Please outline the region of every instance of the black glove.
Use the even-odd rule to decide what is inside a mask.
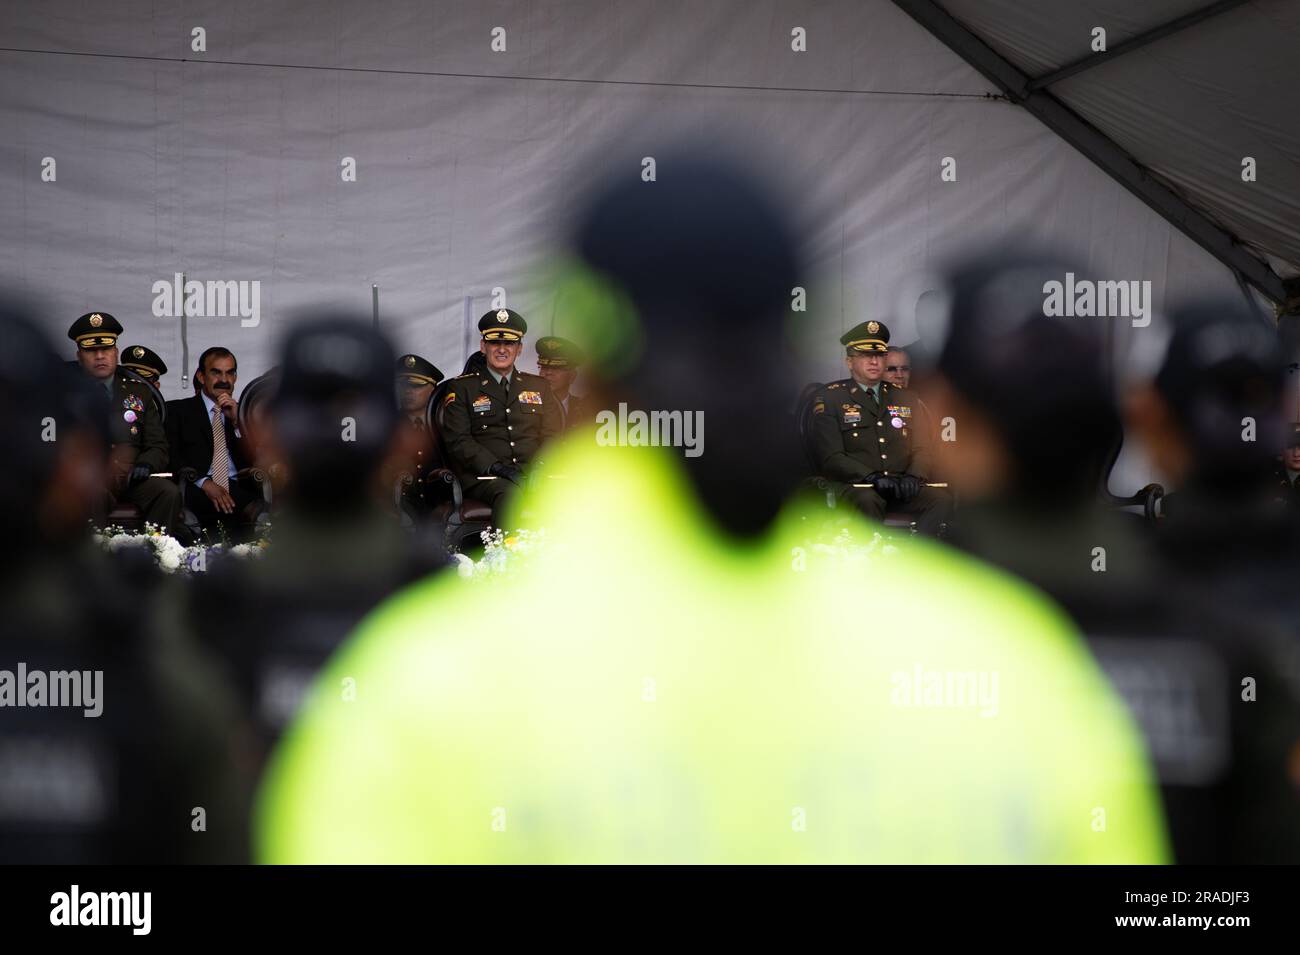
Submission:
[[[895,478],[877,471],[867,475],[862,483],[873,483],[875,492],[887,500],[892,498],[897,493],[897,483]]]
[[[920,478],[911,474],[902,474],[897,477],[897,499],[899,503],[904,504],[908,503],[918,495],[923,484]]]
[[[128,477],[128,485],[134,485],[148,478],[152,473],[150,467],[146,465],[136,465],[131,468]]]
[[[519,467],[512,465],[507,465],[501,462],[494,462],[489,469],[489,474],[506,479],[517,485],[522,485],[523,481],[523,471]]]

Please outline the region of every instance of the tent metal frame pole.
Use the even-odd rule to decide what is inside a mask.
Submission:
[[[1043,89],[1029,90],[1030,78],[990,48],[932,0],[896,0],[892,2],[1002,90],[1009,100],[1025,109],[1191,239],[1278,305],[1287,302],[1287,284],[1263,261],[1251,253],[1233,236],[1160,182],[1117,145]]]
[[[1029,91],[1045,88],[1061,80],[1092,68],[1106,64],[1125,54],[1176,33],[1203,21],[1243,5],[1248,0],[1220,0],[1214,3],[1123,41],[1102,53],[1095,53],[1077,60],[1051,72],[1030,80],[1026,87]]]
[[[463,347],[462,364],[466,363],[470,357],[471,333],[471,329],[473,325],[472,310],[473,312],[473,297],[466,295],[463,301]]]
[[[181,302],[180,329],[182,352],[182,366],[181,383],[182,393],[189,385],[188,362],[189,358],[186,297],[185,286],[187,282],[186,273],[182,272],[181,277]]]

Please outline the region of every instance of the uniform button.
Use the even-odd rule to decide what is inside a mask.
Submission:
[[[508,414],[510,413],[510,409],[508,407],[506,410],[506,414]]]
[[[509,430],[512,430],[512,426],[507,426],[508,431]]]
[[[886,441],[885,440],[883,437],[877,439],[880,443],[884,443]]]
[[[850,436],[855,438],[858,436],[857,433],[858,432],[852,432]]]
[[[512,441],[508,443],[511,445],[509,446],[513,447],[515,444],[516,443]]]
[[[879,427],[883,426],[882,422],[879,420],[877,420],[876,423],[878,427]]]

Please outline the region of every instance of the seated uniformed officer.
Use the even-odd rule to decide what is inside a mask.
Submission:
[[[410,469],[414,479],[412,485],[403,490],[403,497],[416,513],[424,513],[433,504],[425,496],[425,478],[431,457],[431,438],[425,417],[431,396],[444,377],[441,371],[425,358],[414,354],[405,354],[398,358],[396,368],[396,380],[399,406],[402,412],[399,439],[401,451],[402,467]]]
[[[160,356],[150,349],[141,345],[129,346],[122,351],[120,365],[136,373],[156,387],[161,388],[161,377],[167,373],[167,366]]]
[[[852,377],[830,383],[813,396],[812,440],[823,476],[842,485],[836,492],[872,519],[881,520],[887,509],[915,515],[918,531],[937,534],[951,512],[951,498],[943,490],[923,486],[931,473],[933,428],[927,411],[914,393],[882,380],[890,332],[882,322],[866,321],[856,326],[839,339],[846,348],[845,360]]]
[[[443,432],[453,468],[467,495],[493,507],[493,525],[500,527],[501,510],[508,490],[523,483],[525,466],[534,459],[542,443],[561,431],[560,409],[545,378],[517,371],[516,364],[528,326],[520,314],[505,308],[486,313],[478,323],[482,336],[480,348],[487,360],[484,373],[463,375],[453,380],[444,401]]]
[[[1300,423],[1294,423],[1288,428],[1286,445],[1274,470],[1276,485],[1275,497],[1278,502],[1291,509],[1300,509],[1300,484],[1296,483],[1300,475]]]
[[[560,407],[564,431],[595,420],[595,410],[589,406],[588,399],[570,392],[585,357],[580,347],[570,340],[555,336],[547,336],[539,339],[536,344],[538,371],[539,375],[547,380]]]
[[[83,314],[70,328],[67,335],[78,345],[77,360],[84,372],[104,388],[104,407],[108,420],[112,445],[109,458],[108,491],[116,500],[136,504],[146,521],[157,525],[170,534],[175,527],[181,506],[180,490],[177,484],[162,478],[150,478],[151,472],[167,470],[169,454],[168,446],[160,414],[154,404],[149,390],[120,371],[117,341],[123,326],[106,311]]]
[[[406,354],[397,359],[396,372],[399,404],[407,423],[421,429],[425,428],[424,414],[433,391],[444,377],[441,371],[426,359],[414,354]]]

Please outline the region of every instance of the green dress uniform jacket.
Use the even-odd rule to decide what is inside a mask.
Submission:
[[[822,477],[849,484],[872,472],[891,474],[909,473],[925,480],[933,473],[932,422],[928,411],[914,392],[881,381],[879,403],[868,390],[851,378],[829,383],[813,396],[812,440]]]
[[[127,376],[119,370],[114,375],[109,413],[109,428],[112,447],[113,479],[124,479],[134,465],[147,465],[154,473],[168,470],[169,458],[168,444],[160,412],[155,406],[152,393],[146,385]]]
[[[442,431],[451,459],[451,466],[463,485],[470,486],[478,476],[486,475],[494,463],[523,467],[533,460],[542,444],[562,430],[560,410],[545,378],[515,370],[510,380],[508,400],[505,388],[488,372],[463,375],[453,379],[444,402]]]

